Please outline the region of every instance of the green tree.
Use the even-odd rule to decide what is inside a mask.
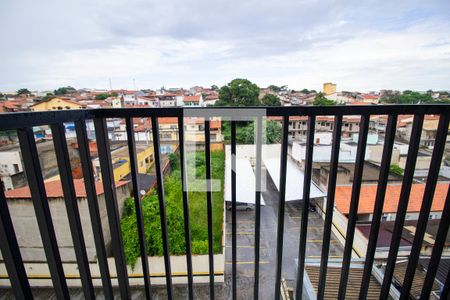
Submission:
[[[265,106],[281,106],[281,101],[279,97],[275,95],[271,94],[266,94],[261,100],[261,104]]]
[[[17,95],[29,95],[32,93],[26,88],[22,88],[17,91]]]
[[[383,96],[380,100],[382,102],[392,104],[420,104],[438,102],[432,98],[431,92],[424,93],[416,92],[418,91],[405,90],[402,94],[398,93],[388,93]]]
[[[110,94],[106,93],[100,93],[102,94],[98,94],[95,96],[95,100],[104,100],[108,98],[109,96],[110,98]]]
[[[68,87],[61,87],[55,90],[54,89],[54,94],[60,96],[62,96],[71,93],[75,93],[76,91],[76,89],[70,86],[66,86]]]
[[[274,92],[278,93],[281,89],[281,88],[275,85],[271,85],[267,87],[269,88],[268,89],[272,90]]]
[[[315,97],[313,103],[313,105],[318,106],[327,106],[336,105],[336,102],[332,100],[327,99],[322,92],[319,92]]]
[[[212,84],[211,89],[215,91],[220,89],[218,87],[217,85],[213,85]]]
[[[257,85],[246,79],[234,79],[229,83],[221,88],[220,87],[219,94],[219,99],[214,106],[257,106],[259,103],[258,97],[260,88]]]
[[[429,94],[425,93],[425,94],[414,91],[406,90],[408,91],[404,91],[400,97],[400,103],[403,104],[414,104],[429,103],[433,102],[433,100],[431,94]]]
[[[254,144],[254,137],[255,133],[254,122],[238,121],[236,131],[236,139],[237,143],[244,144]],[[280,123],[275,121],[270,120],[265,123],[265,135],[264,137],[267,144],[273,144],[281,142],[282,131],[282,127]],[[224,121],[226,122],[222,122],[222,131],[225,143],[229,144],[231,140],[231,127],[230,122]]]

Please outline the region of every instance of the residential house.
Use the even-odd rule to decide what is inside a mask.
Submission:
[[[379,95],[369,94],[360,94],[358,95],[357,96],[357,101],[363,102],[367,104],[376,103],[378,103],[380,98],[380,96]]]
[[[190,107],[200,107],[204,106],[203,100],[203,96],[200,94],[196,94],[198,95],[188,96],[177,96],[177,106]]]
[[[117,181],[123,180],[131,171],[128,149],[129,147],[125,146],[111,151],[112,164],[113,168],[114,180]],[[137,161],[138,173],[147,173],[150,168],[153,164],[154,160],[154,155],[153,146],[148,144],[136,143],[136,153]],[[93,159],[94,175],[101,180],[100,163],[98,157]]]
[[[82,109],[85,107],[81,104],[65,98],[52,98],[52,99],[41,101],[35,104],[30,107],[32,111],[42,111],[63,110],[78,109]]]
[[[6,190],[5,194],[13,224],[21,251],[22,257],[25,262],[37,262],[46,261],[46,259],[32,201],[32,197],[28,186],[7,191]],[[51,181],[45,182],[45,189],[62,261],[67,262],[76,262],[71,235],[66,208],[65,199],[60,180]],[[96,262],[96,250],[93,235],[88,205],[88,201],[83,179],[74,179],[74,187],[76,195],[86,247],[87,254],[89,261]],[[96,190],[104,240],[108,253],[111,253],[111,237],[108,223],[103,186],[102,182],[98,181],[94,184]],[[117,196],[117,203],[120,217],[123,211],[125,199],[130,196],[128,181],[120,181],[115,183],[115,192]]]
[[[23,165],[19,148],[15,146],[10,146],[6,147],[0,148],[0,176],[2,185],[4,190],[9,190],[20,187],[24,186],[26,184],[26,180],[23,168]]]
[[[359,222],[372,220],[373,213],[377,188],[376,184],[372,185],[362,185],[361,188],[359,204],[357,214],[357,218]],[[395,220],[398,207],[400,192],[402,187],[401,184],[389,184],[386,189],[386,194],[384,202],[382,220],[385,221],[391,221]],[[412,184],[411,191],[407,209],[406,220],[417,220],[418,218],[422,203],[425,186],[425,184]],[[440,219],[448,190],[448,183],[437,183],[430,214],[430,219]],[[336,186],[335,199],[335,206],[342,214],[347,215],[350,209],[350,200],[352,189],[350,184],[345,186]]]

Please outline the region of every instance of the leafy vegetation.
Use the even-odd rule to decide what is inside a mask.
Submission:
[[[404,171],[399,165],[395,164],[394,164],[390,166],[390,172],[393,174],[401,176],[403,175]]]
[[[299,92],[306,94],[312,93],[316,93],[316,91],[314,90],[309,90],[305,88],[303,89]]]
[[[421,93],[416,91],[406,90],[403,93],[395,92],[386,93],[380,100],[382,102],[392,104],[420,104],[438,102],[432,98],[431,93]]]
[[[184,225],[181,179],[179,156],[174,154],[170,156],[172,171],[169,175],[165,176],[164,186],[170,251],[171,255],[181,255],[185,253]],[[192,254],[208,254],[208,234],[206,200],[206,192],[188,192],[189,200],[192,249]],[[155,188],[141,200],[144,220],[145,237],[148,255],[153,256],[159,256],[163,255],[162,239],[158,197]],[[137,232],[136,214],[134,204],[134,199],[128,198],[125,202],[125,206],[121,224],[126,259],[126,263],[133,266],[140,255],[139,240]],[[213,192],[213,227],[214,253],[220,253],[222,249],[221,243],[222,239],[223,204],[223,189],[219,192]],[[211,160],[212,178],[224,181],[224,151],[211,151]],[[205,178],[205,152],[187,153],[187,159],[195,160],[197,178]]]
[[[275,95],[271,94],[266,94],[261,100],[261,104],[265,106],[281,106],[281,101],[279,97]]]
[[[32,93],[26,88],[22,88],[17,91],[17,95],[29,95]]]
[[[104,100],[110,97],[116,97],[117,95],[118,94],[114,92],[112,93],[104,93],[98,94],[95,96],[95,100]]]
[[[327,106],[336,105],[336,102],[332,100],[327,99],[322,92],[319,92],[315,97],[313,103],[313,105],[320,106]]]
[[[246,79],[234,79],[229,83],[225,86],[221,87],[219,91],[219,100],[215,104],[215,106],[256,106],[260,104],[258,98],[260,89],[257,85]]]
[[[254,139],[255,131],[254,122],[238,122],[236,130],[236,140],[238,144],[254,144]],[[282,131],[282,127],[280,123],[275,121],[270,120],[265,123],[265,127],[266,137],[265,143],[270,144],[279,143],[281,140]],[[224,140],[227,144],[231,142],[231,131],[230,122],[222,122],[222,132],[224,136]]]
[[[72,93],[76,93],[77,91],[76,89],[70,86],[66,86],[68,87],[61,87],[55,90],[54,91],[54,95],[61,96]]]

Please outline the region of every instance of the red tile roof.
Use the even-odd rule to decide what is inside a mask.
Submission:
[[[184,100],[182,101],[187,102],[199,102],[200,100],[200,95],[197,95],[193,96],[184,96]]]
[[[377,185],[363,185],[361,188],[359,204],[358,210],[358,214],[372,214],[374,207]],[[336,186],[335,207],[342,213],[349,214],[352,186]],[[386,190],[386,194],[383,209],[383,213],[396,213],[397,211],[400,193],[401,189],[401,185],[389,185]],[[411,190],[407,211],[411,213],[414,212],[420,212],[425,186],[425,184],[413,184]],[[436,189],[432,205],[431,211],[442,211],[446,198],[449,186],[450,185],[447,183],[436,184]]]
[[[45,182],[45,188],[48,198],[59,198],[63,197],[63,192],[61,182],[60,180]],[[21,188],[5,191],[5,195],[7,199],[18,199],[31,198],[30,190],[28,186]],[[74,179],[74,185],[77,198],[83,198],[87,197],[84,183],[84,179]],[[97,181],[95,184],[97,195],[100,195],[104,193],[102,181]],[[115,183],[115,187],[120,187],[128,183],[128,181],[119,181]]]
[[[365,94],[366,95],[362,95],[363,99],[375,99],[373,100],[379,99],[379,96],[375,95]]]

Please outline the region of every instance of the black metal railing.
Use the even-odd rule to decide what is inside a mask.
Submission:
[[[144,223],[138,187],[136,149],[133,130],[133,117],[151,118],[161,225],[167,295],[170,300],[174,297],[172,280],[162,166],[160,148],[158,118],[169,117],[178,117],[178,124],[183,194],[183,209],[186,253],[188,296],[190,300],[194,298],[191,242],[184,142],[184,118],[187,112],[201,111],[211,116],[226,117],[231,120],[231,179],[232,267],[231,280],[232,298],[237,299],[236,181],[239,175],[236,171],[236,133],[237,121],[233,118],[238,110],[240,115],[256,118],[256,169],[254,267],[254,299],[258,299],[260,269],[261,195],[261,167],[262,115],[253,113],[253,109],[264,110],[265,116],[281,116],[283,125],[281,145],[279,199],[274,289],[276,299],[280,299],[285,211],[286,179],[288,152],[289,116],[308,116],[304,184],[295,299],[301,299],[303,292],[310,192],[313,159],[315,122],[317,116],[334,116],[333,139],[322,250],[317,298],[324,299],[325,291],[339,154],[343,116],[356,115],[361,117],[356,158],[338,298],[346,299],[349,273],[370,120],[371,115],[388,115],[374,210],[360,290],[350,292],[358,293],[361,300],[366,298],[373,266],[397,124],[398,115],[411,114],[414,118],[397,214],[380,294],[381,299],[388,299],[407,209],[420,144],[420,140],[425,114],[439,115],[439,121],[421,209],[401,292],[401,299],[408,299],[419,257],[438,177],[447,137],[450,117],[450,105],[387,105],[383,106],[369,106],[233,108],[217,108],[111,109],[0,114],[0,130],[17,130],[26,175],[55,293],[58,299],[68,299],[70,295],[56,239],[43,179],[33,130],[33,126],[50,125],[75,253],[85,299],[95,299],[92,277],[88,262],[77,203],[63,124],[69,122],[75,123],[78,144],[103,291],[105,298],[112,299],[114,294],[103,237],[87,134],[86,120],[94,121],[108,221],[120,295],[124,299],[130,298],[130,288],[122,239],[106,120],[108,118],[122,118],[126,120],[128,146],[130,161],[145,293],[147,299],[152,298],[152,292],[144,231]],[[4,261],[15,296],[19,299],[31,299],[32,294],[4,193],[0,191],[0,245]],[[420,298],[428,299],[445,244],[450,222],[450,201],[448,193]],[[215,299],[211,181],[207,180],[207,220],[208,230],[210,298]],[[205,147],[206,179],[211,179],[210,119],[205,118]],[[448,279],[440,296],[447,299],[450,287]]]

